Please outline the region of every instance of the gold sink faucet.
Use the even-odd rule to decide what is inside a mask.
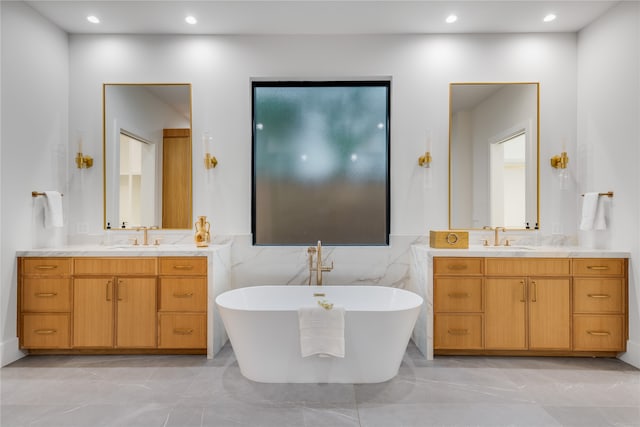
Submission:
[[[487,230],[494,231],[494,246],[500,246],[500,242],[499,233],[501,231],[505,232],[507,231],[505,227],[497,227],[483,226],[482,228],[483,230]],[[485,239],[485,246],[487,245],[487,241]]]
[[[313,269],[316,271],[316,282],[317,286],[322,286],[323,280],[322,273],[332,271],[334,264],[332,260],[330,267],[323,265],[322,258],[322,248],[321,241],[319,240],[316,247],[309,247],[307,251],[309,258],[309,280],[308,284],[311,285]],[[313,260],[314,254],[316,257],[315,268]]]
[[[134,229],[137,231],[143,230],[143,243],[142,243],[145,247],[149,245],[148,235],[148,231],[151,230],[158,229],[158,227],[156,226],[151,226],[149,227],[145,226],[141,226]]]

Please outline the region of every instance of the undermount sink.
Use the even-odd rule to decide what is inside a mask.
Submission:
[[[481,246],[482,249],[485,250],[508,251],[521,250],[535,250],[535,247],[529,246],[515,245],[512,245],[508,246]]]

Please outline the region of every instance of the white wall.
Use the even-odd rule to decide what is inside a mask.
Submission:
[[[391,233],[398,235],[423,235],[428,228],[447,227],[448,83],[456,81],[541,81],[541,116],[542,156],[557,150],[549,144],[560,139],[560,135],[575,134],[575,84],[576,48],[574,35],[524,35],[442,36],[315,36],[277,37],[227,36],[71,36],[71,75],[70,106],[71,128],[86,128],[88,150],[101,164],[101,83],[106,82],[191,82],[193,86],[193,121],[194,139],[207,129],[214,135],[219,166],[213,173],[215,179],[207,185],[199,150],[194,151],[196,169],[194,175],[195,214],[205,213],[213,218],[215,234],[239,235],[250,233],[251,127],[250,81],[252,77],[347,78],[392,76],[392,182]],[[102,224],[101,175],[97,169],[86,176],[84,192],[72,201],[71,231],[78,222],[88,222],[89,230],[98,231]],[[421,169],[417,167],[417,158],[424,150],[425,136],[428,131],[433,134],[434,186],[429,192],[423,191]],[[543,224],[551,221],[551,207],[543,202]],[[543,167],[541,180],[543,185],[551,179],[550,171]]]
[[[66,184],[67,167],[71,162],[67,155],[68,97],[68,39],[66,34],[21,2],[1,2],[1,102],[2,106],[1,153],[1,183],[2,189],[0,283],[0,367],[21,356],[17,348],[16,329],[16,250],[65,243],[66,229],[48,230],[43,229],[42,198],[32,199],[30,191],[59,190],[67,193]],[[65,206],[68,198],[65,193]]]
[[[640,368],[640,276],[638,272],[638,262],[640,254],[640,205],[640,175],[638,165],[640,161],[640,2],[623,2],[597,21],[579,33],[578,66],[578,185],[580,192],[593,191],[614,191],[615,195],[611,202],[610,228],[595,236],[600,245],[631,250],[629,301],[630,314],[628,351],[622,359]],[[595,237],[582,232],[580,236],[582,240],[591,240]]]

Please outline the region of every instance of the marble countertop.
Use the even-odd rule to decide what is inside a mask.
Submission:
[[[427,245],[414,245],[415,249],[422,250],[433,256],[460,257],[526,257],[533,258],[537,257],[554,258],[630,258],[630,252],[622,250],[596,249],[583,248],[579,247],[556,247],[534,246],[501,246],[497,247],[493,246],[486,247],[482,246],[470,246],[469,249],[438,249],[432,248]]]
[[[69,257],[92,256],[125,257],[141,257],[148,256],[152,257],[163,256],[207,256],[219,249],[224,248],[230,244],[214,244],[207,247],[197,247],[193,244],[175,244],[140,246],[128,245],[124,244],[122,245],[86,245],[68,246],[56,248],[45,248],[22,250],[16,251],[16,256],[21,257]]]

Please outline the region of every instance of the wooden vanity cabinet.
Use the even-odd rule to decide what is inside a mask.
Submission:
[[[152,258],[75,258],[74,263],[73,348],[153,348],[157,347],[156,332],[156,260]]]
[[[570,272],[570,259],[539,259],[487,258],[485,326],[485,350],[571,350]]]
[[[39,349],[43,348],[66,349],[71,347],[70,333],[71,329],[71,260],[67,258],[18,258],[19,285],[18,298],[18,334],[20,347],[26,349]]]
[[[513,258],[494,258],[434,257],[434,350],[436,354],[506,354],[611,355],[625,350],[627,335],[627,259]],[[477,267],[479,259],[481,267]]]
[[[158,347],[164,349],[198,349],[206,351],[207,343],[206,337],[207,327],[207,258],[201,257],[164,257],[159,259],[159,268],[160,272],[159,283],[158,340]]]
[[[628,315],[627,311],[628,291],[626,274],[629,262],[625,259],[573,259],[574,281],[573,306],[573,342],[575,351],[625,351],[628,337]]]
[[[434,258],[434,306],[435,310],[434,323],[434,350],[445,349],[457,350],[472,349],[483,349],[483,300],[483,258]]]
[[[172,353],[207,354],[207,315],[208,301],[207,256],[187,257],[18,257],[18,322],[17,331],[21,349],[42,353]]]

